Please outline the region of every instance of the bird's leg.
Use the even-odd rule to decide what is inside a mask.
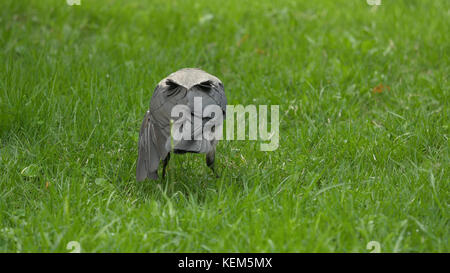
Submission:
[[[166,168],[170,159],[170,153],[168,153],[166,157],[163,161],[163,167],[162,176],[163,180],[165,178]]]
[[[206,162],[207,166],[211,169],[214,175],[218,178],[220,177],[215,170],[214,166],[215,158],[215,149],[206,154]]]

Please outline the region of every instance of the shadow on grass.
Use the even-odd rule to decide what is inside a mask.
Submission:
[[[182,155],[173,157],[167,170],[166,177],[162,179],[162,168],[160,167],[158,171],[159,179],[155,180],[145,180],[140,182],[136,181],[134,176],[130,176],[126,183],[117,186],[117,190],[125,196],[138,200],[138,202],[144,202],[152,200],[156,200],[163,201],[168,199],[175,200],[195,198],[197,203],[204,203],[208,196],[219,192],[221,187],[227,187],[226,183],[231,183],[226,178],[227,173],[224,169],[225,167],[219,164],[217,166],[220,177],[216,178],[212,171],[208,168],[204,162],[204,155]]]

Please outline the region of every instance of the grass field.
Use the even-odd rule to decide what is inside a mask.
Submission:
[[[369,241],[379,241],[382,252],[449,252],[449,103],[450,1],[383,0],[380,7],[369,6],[364,0],[316,1],[162,1],[81,1],[81,6],[68,6],[65,1],[1,0],[0,5],[0,252],[66,252],[69,241],[78,241],[82,252],[371,252],[365,247]],[[280,105],[280,147],[274,152],[262,152],[258,141],[223,141],[218,145],[217,167],[222,176],[216,180],[204,163],[204,156],[191,154],[171,157],[167,179],[140,183],[135,180],[138,131],[155,86],[161,78],[182,67],[199,67],[219,77],[224,83],[229,104],[255,104]]]

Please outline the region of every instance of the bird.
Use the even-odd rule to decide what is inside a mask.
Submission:
[[[158,83],[151,98],[149,108],[145,115],[140,128],[138,144],[138,156],[136,164],[136,181],[144,181],[145,179],[156,180],[159,178],[158,173],[158,168],[161,160],[163,162],[162,177],[165,178],[166,170],[172,151],[174,154],[195,153],[206,154],[206,164],[212,171],[215,176],[219,177],[216,172],[214,167],[217,139],[196,138],[211,117],[206,117],[194,111],[196,99],[201,98],[202,105],[201,112],[209,105],[216,105],[220,108],[222,116],[226,116],[226,110],[227,100],[225,95],[224,86],[220,79],[198,68],[184,68],[172,73]],[[171,135],[171,129],[174,124],[179,124],[183,122],[187,122],[191,123],[193,139],[174,141]],[[186,121],[186,117],[173,118],[171,112],[175,105],[185,105],[185,111],[190,111],[191,118]],[[202,122],[194,124],[194,119],[200,116]],[[222,118],[219,125],[224,122]]]

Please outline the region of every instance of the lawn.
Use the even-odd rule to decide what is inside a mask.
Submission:
[[[371,240],[379,243],[381,252],[449,252],[449,113],[450,1],[383,0],[381,6],[369,6],[365,0],[279,1],[206,0],[202,1],[81,0],[81,6],[68,6],[65,1],[1,0],[0,5],[0,252],[68,252],[68,242],[77,241],[83,252],[371,252],[366,247]],[[165,75],[184,67],[200,67],[223,80],[229,104],[280,105],[280,146],[273,152],[260,151],[260,141],[221,141],[218,146],[216,165],[221,177],[216,179],[206,165],[204,156],[193,154],[171,156],[167,178],[154,181],[136,182],[135,172],[139,129],[155,86]]]

